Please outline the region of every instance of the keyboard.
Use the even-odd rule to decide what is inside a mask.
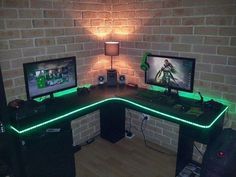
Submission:
[[[150,90],[145,90],[143,91],[139,91],[137,92],[137,96],[139,96],[145,98],[153,98],[156,97],[154,98],[159,97],[160,94],[161,93]]]
[[[176,102],[176,100],[160,92],[149,90],[146,90],[142,91],[138,91],[135,97],[146,100],[152,102],[156,104],[170,106],[174,105]]]

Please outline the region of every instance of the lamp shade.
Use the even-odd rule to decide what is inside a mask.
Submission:
[[[105,55],[110,56],[118,56],[119,54],[119,42],[105,42],[104,45]]]

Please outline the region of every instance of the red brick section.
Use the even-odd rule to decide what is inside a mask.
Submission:
[[[116,40],[121,42],[120,56],[114,58],[114,67],[117,68],[120,74],[125,74],[127,78],[127,82],[135,82],[142,86],[146,86],[144,83],[144,73],[140,70],[139,66],[142,54],[146,51],[156,54],[195,57],[197,61],[195,85],[195,91],[201,91],[203,95],[209,95],[218,98],[224,98],[229,101],[230,109],[229,114],[233,120],[233,126],[236,127],[236,106],[235,97],[236,79],[235,66],[236,68],[236,2],[232,0],[201,0],[197,1],[183,0],[91,0],[87,1],[65,0],[2,0],[0,4],[0,63],[3,71],[4,81],[7,85],[6,90],[8,101],[18,97],[25,98],[24,84],[22,84],[23,72],[16,72],[19,74],[8,74],[15,71],[16,66],[12,63],[22,63],[29,60],[35,61],[75,55],[78,62],[78,84],[90,83],[97,84],[97,75],[105,75],[110,63],[110,57],[104,56],[103,51],[103,42],[109,40]],[[222,84],[228,89],[220,89],[215,84]],[[21,67],[16,67],[21,70]]]

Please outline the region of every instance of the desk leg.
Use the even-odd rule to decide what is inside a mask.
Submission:
[[[193,139],[189,136],[182,126],[180,126],[179,133],[178,148],[176,164],[176,175],[174,176],[177,176],[188,163],[192,161],[193,147],[193,143],[194,143]]]

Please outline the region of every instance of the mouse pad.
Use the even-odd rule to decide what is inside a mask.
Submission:
[[[175,104],[177,105],[174,105],[174,109],[175,109],[184,113],[185,114],[192,115],[197,117],[201,115],[203,112],[201,109],[202,108],[196,107],[190,107],[186,112],[182,111],[182,109],[183,105],[179,104]]]
[[[202,112],[201,108],[197,107],[191,107],[186,113],[186,114],[193,115],[197,117],[199,117],[202,113],[203,115],[203,110]]]

